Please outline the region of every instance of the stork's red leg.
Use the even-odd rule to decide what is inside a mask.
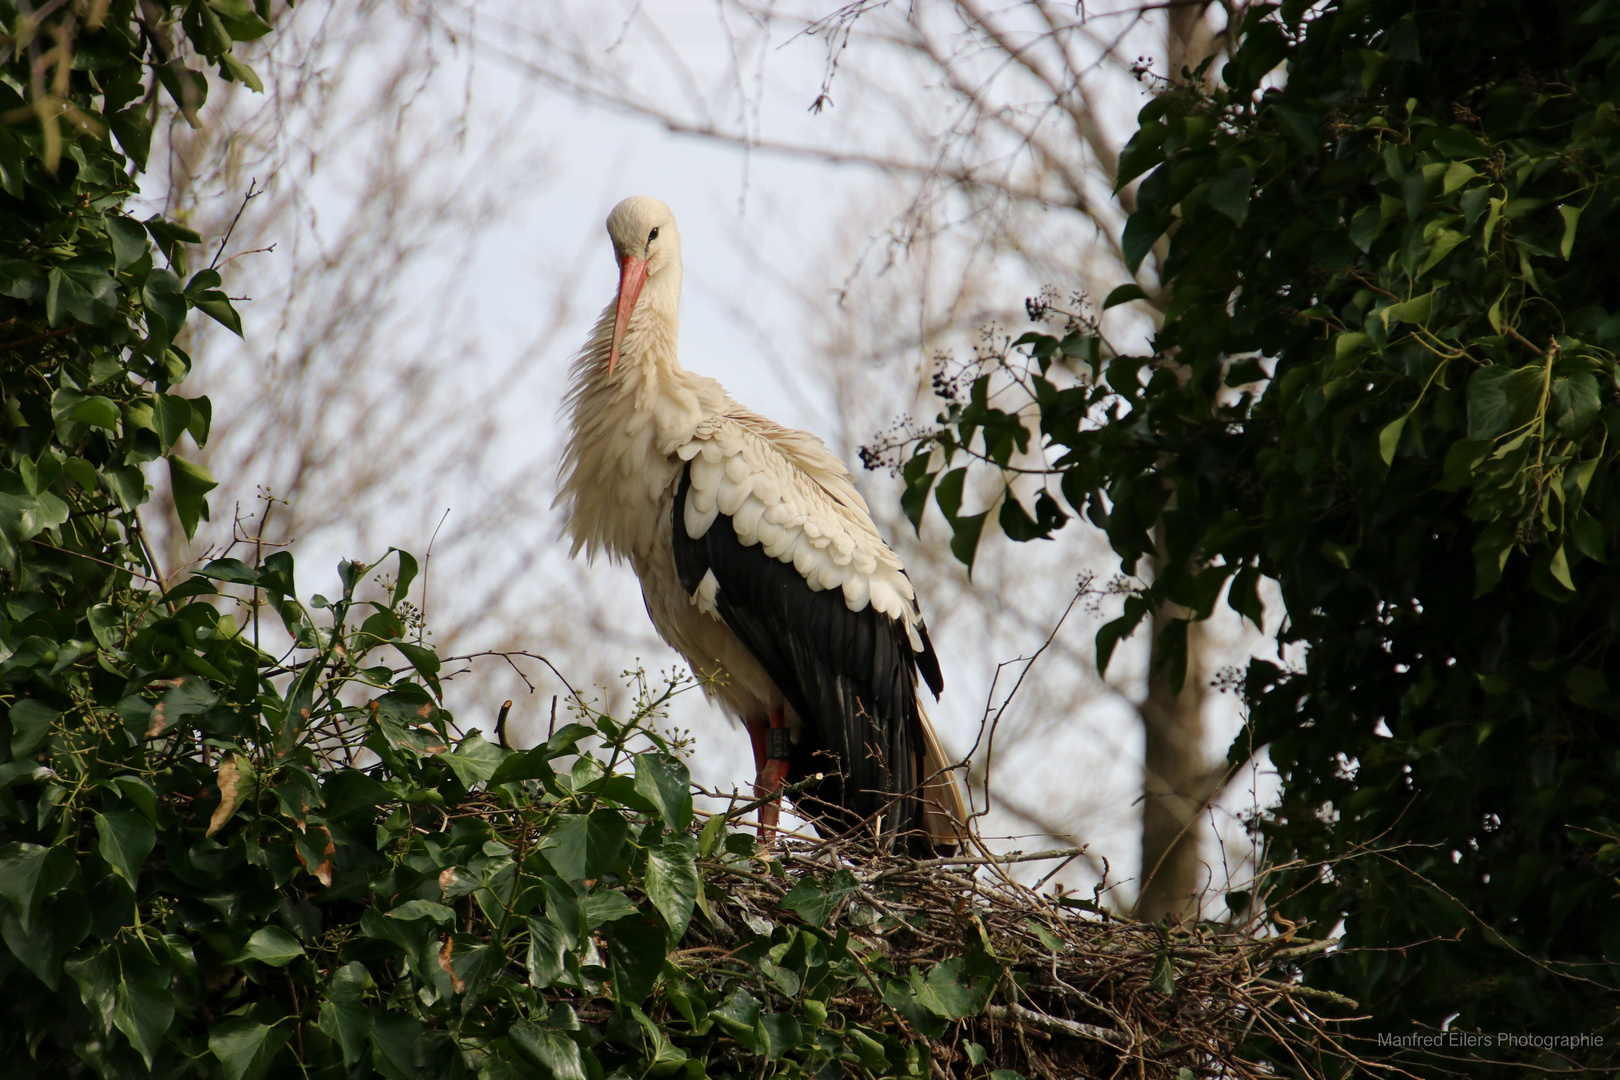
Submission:
[[[755,799],[763,798],[776,788],[769,781],[771,771],[767,756],[769,721],[766,716],[754,716],[746,719],[745,724],[749,735],[756,768],[756,776],[753,789]],[[769,829],[776,825],[775,804],[760,807],[759,814],[759,834],[762,841],[769,838]]]
[[[763,733],[765,762],[760,770],[760,784],[768,795],[780,789],[788,773],[789,742],[783,704],[773,702],[769,714],[768,725]],[[760,829],[762,837],[768,837],[777,825],[779,818],[779,802],[773,802],[760,808]]]
[[[790,747],[783,705],[777,704],[771,707],[767,716],[748,717],[745,723],[750,739],[756,767],[754,794],[756,799],[764,798],[780,789],[788,773],[789,764],[787,756]],[[760,840],[769,840],[779,822],[779,803],[773,801],[760,807],[758,823]]]

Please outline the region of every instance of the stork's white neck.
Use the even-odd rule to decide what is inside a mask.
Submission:
[[[615,560],[644,554],[651,549],[660,517],[658,510],[674,484],[681,466],[674,452],[691,439],[702,418],[724,408],[727,397],[716,382],[684,371],[678,359],[678,311],[681,277],[678,260],[650,273],[621,341],[618,361],[611,376],[607,369],[616,306],[610,303],[600,316],[588,343],[572,366],[567,404],[571,429],[556,503],[568,505],[568,528],[576,554],[583,547],[590,558],[603,551]]]

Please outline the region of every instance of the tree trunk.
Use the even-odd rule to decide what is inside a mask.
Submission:
[[[1152,641],[1148,696],[1139,710],[1145,730],[1140,882],[1136,915],[1145,920],[1196,918],[1199,895],[1209,881],[1200,864],[1201,813],[1210,788],[1202,708],[1207,689],[1200,648],[1205,632],[1204,623],[1188,625],[1186,678],[1179,693],[1172,690],[1166,665],[1161,664],[1160,631],[1187,612],[1172,604],[1154,610],[1151,622]],[[1172,81],[1181,79],[1184,68],[1194,68],[1217,46],[1201,5],[1171,6],[1167,12],[1167,68]],[[1162,525],[1154,531],[1159,549],[1163,552]],[[1155,577],[1163,564],[1154,559]]]
[[[1146,920],[1192,918],[1198,914],[1198,896],[1209,880],[1200,863],[1201,815],[1209,786],[1202,707],[1206,689],[1200,646],[1204,635],[1202,622],[1188,626],[1186,679],[1179,694],[1172,691],[1168,675],[1160,665],[1159,631],[1186,612],[1170,604],[1154,612],[1151,628],[1154,636],[1152,670],[1147,698],[1139,708],[1145,732],[1140,887],[1136,916]]]

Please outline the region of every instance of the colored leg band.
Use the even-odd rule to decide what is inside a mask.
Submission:
[[[788,728],[784,727],[771,727],[766,730],[766,759],[786,760],[790,757],[791,745]]]

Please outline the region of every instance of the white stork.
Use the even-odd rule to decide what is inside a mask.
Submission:
[[[557,502],[566,505],[573,550],[629,562],[640,578],[647,611],[660,635],[684,657],[725,709],[746,724],[757,767],[756,798],[822,772],[828,777],[795,799],[808,816],[830,817],[841,827],[864,820],[883,844],[907,830],[917,851],[955,845],[965,816],[960,789],[917,697],[919,671],[937,698],[943,684],[939,664],[902,563],[880,536],[848,470],[815,435],[782,427],[741,406],[715,380],[686,371],[676,356],[682,270],[679,233],[669,206],[654,198],[632,196],[614,207],[606,223],[619,267],[619,288],[572,367],[569,404],[571,429]],[[776,825],[776,805],[761,808],[762,833]]]

